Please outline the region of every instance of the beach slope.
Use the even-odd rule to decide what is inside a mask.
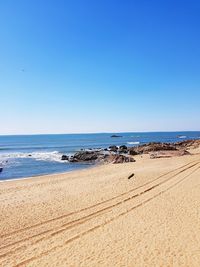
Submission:
[[[0,186],[0,266],[103,266],[200,266],[200,154],[179,157],[151,159],[147,156],[136,156],[136,162],[121,164],[110,164],[64,174],[59,174],[21,180],[2,182]],[[134,173],[134,177],[127,178]]]

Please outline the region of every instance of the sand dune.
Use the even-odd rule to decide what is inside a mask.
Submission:
[[[128,163],[120,165],[107,165],[70,173],[45,176],[30,179],[8,182],[1,182],[0,187],[0,210],[1,214],[0,235],[0,266],[119,266],[200,266],[200,154],[161,159],[149,159],[147,155],[141,159],[138,155],[135,163]],[[127,179],[131,172],[135,174],[131,179]]]

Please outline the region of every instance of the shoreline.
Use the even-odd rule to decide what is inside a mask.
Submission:
[[[118,155],[124,157],[131,159],[133,154],[135,157],[141,155],[150,154],[150,152],[156,152],[162,149],[164,153],[170,150],[173,152],[174,148],[176,152],[178,145],[178,150],[182,149],[184,151],[188,151],[185,149],[192,148],[189,146],[195,145],[200,146],[200,139],[190,139],[188,140],[182,140],[178,142],[158,142],[160,143],[153,142],[137,145],[139,146],[130,146],[128,147],[124,145],[119,146],[113,145],[108,148],[90,148],[82,149],[78,152],[71,156],[71,158],[76,160],[78,159],[77,163],[82,163],[91,162],[83,167],[72,170],[42,174],[39,174],[28,176],[19,177],[0,180],[0,183],[4,182],[13,181],[24,179],[30,179],[52,175],[56,175],[70,173],[76,171],[87,169],[90,169],[102,164],[107,164],[109,163],[108,159],[106,162],[106,154],[111,156],[114,155]],[[91,160],[94,155],[98,160],[98,157],[104,155],[105,162],[95,161],[96,160],[91,161],[87,161],[88,155],[85,153],[90,153],[89,156]],[[61,161],[64,163],[65,160],[68,162],[73,164],[73,161],[70,161],[70,156],[65,154],[59,153],[63,156],[68,158]],[[76,154],[79,154],[76,159],[75,156]],[[114,159],[110,159],[110,163],[111,161]],[[120,150],[121,147],[121,152]],[[124,162],[119,162],[122,163]]]
[[[12,179],[12,178],[10,179],[0,180],[0,183],[5,182],[17,181],[31,179],[40,178],[44,177],[45,178],[47,176],[53,176],[64,175],[70,173],[77,172],[83,170],[85,170],[98,167],[99,166],[101,165],[95,164],[91,165],[91,167],[85,167],[78,169],[71,170],[63,172],[59,172],[46,174],[31,176],[27,177],[16,178]]]
[[[1,214],[0,241],[3,245],[0,249],[0,265],[5,266],[11,266],[19,264],[21,266],[46,266],[50,261],[52,266],[113,266],[111,265],[122,266],[127,263],[127,266],[142,266],[169,265],[172,260],[178,262],[184,256],[187,261],[186,266],[196,266],[190,254],[193,250],[194,241],[193,236],[199,233],[199,219],[197,210],[200,205],[199,193],[200,157],[199,150],[189,150],[193,154],[178,157],[150,159],[148,155],[136,156],[136,162],[120,164],[106,164],[60,174],[47,175],[22,179],[1,183],[0,194],[0,210]],[[200,244],[195,243],[195,250],[200,249]],[[200,255],[195,255],[196,259],[200,262]],[[132,179],[127,178],[134,173]],[[149,252],[154,257],[149,257]],[[160,251],[159,255],[155,251]]]
[[[6,140],[5,146],[3,142],[1,147],[5,147],[6,143],[9,148],[14,141],[16,144],[16,148],[14,151],[10,150],[11,155],[7,154],[7,159],[4,155],[8,152],[0,154],[0,166],[2,162],[2,167],[5,167],[1,175],[0,173],[1,182],[13,180],[18,179],[24,179],[28,177],[37,177],[43,175],[57,174],[61,173],[70,172],[75,170],[88,168],[88,166],[81,166],[81,163],[85,164],[86,161],[81,162],[81,157],[73,159],[74,153],[81,151],[81,143],[79,148],[72,153],[64,150],[60,150],[52,149],[44,151],[40,150],[26,151],[20,151],[20,141],[16,138],[14,138],[9,146],[9,140]],[[126,133],[121,140],[112,138],[107,134],[106,138],[100,141],[95,142],[93,148],[91,140],[86,138],[81,141],[82,145],[83,151],[93,151],[98,148],[109,151],[109,147],[116,146],[119,148],[121,146],[125,146],[132,149],[137,146],[130,145],[136,142],[140,142],[139,147],[143,147],[143,143],[149,143],[152,137],[150,136],[139,137],[139,139],[135,141],[135,138],[130,134]],[[52,140],[57,147],[61,147],[66,145],[68,141],[61,139],[52,136]],[[175,134],[171,133],[171,136],[169,133],[169,139],[171,138],[170,144],[177,142],[186,141],[177,138],[179,133],[176,132]],[[42,142],[43,146],[47,148],[48,146],[52,147],[51,141],[45,141],[44,138],[40,140],[32,138],[35,144],[38,142]],[[64,156],[69,159],[67,163],[71,163],[67,166],[65,166],[65,162],[60,159]],[[156,140],[160,142],[164,143],[166,139],[161,135]],[[27,140],[24,145],[28,148],[28,147],[33,148],[34,146]],[[193,133],[190,137],[188,133],[187,139],[193,140],[190,138],[194,135],[196,141],[197,134]],[[130,155],[129,150],[125,150],[126,155]],[[79,165],[74,164],[75,161]],[[183,131],[181,135],[184,135]],[[16,150],[18,146],[19,150]],[[59,143],[56,144],[55,141]],[[97,159],[99,156],[97,154]],[[5,162],[8,160],[8,163]],[[62,166],[61,163],[64,163]],[[144,142],[142,141],[147,140]]]

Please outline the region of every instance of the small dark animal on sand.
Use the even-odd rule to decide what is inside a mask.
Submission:
[[[128,179],[132,178],[134,175],[134,173],[132,173],[129,177],[128,175]]]

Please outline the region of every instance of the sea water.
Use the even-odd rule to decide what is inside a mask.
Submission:
[[[90,167],[92,163],[70,163],[66,161],[62,161],[61,158],[63,154],[69,155],[73,154],[81,149],[98,148],[106,148],[112,145],[121,145],[134,146],[150,142],[174,142],[192,139],[200,139],[200,132],[170,132],[132,133],[128,133],[114,133],[114,134],[122,136],[118,137],[112,138],[113,133],[87,134],[76,134],[32,135],[0,136],[0,167],[3,166],[3,170],[0,174],[0,180],[4,180],[49,174],[71,171],[73,170]]]

